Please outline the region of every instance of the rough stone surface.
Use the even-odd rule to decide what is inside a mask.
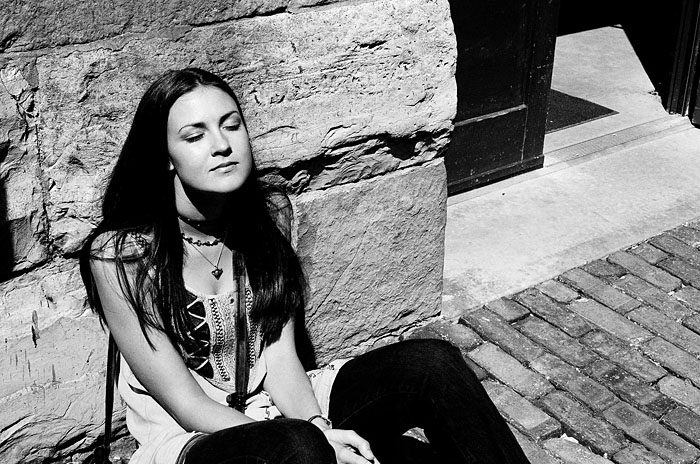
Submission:
[[[223,22],[244,17],[269,14],[275,12],[296,11],[300,8],[330,2],[322,0],[247,0],[232,2],[221,0],[206,0],[194,3],[183,0],[171,2],[163,0],[148,0],[144,1],[118,0],[110,3],[108,7],[97,1],[83,1],[73,0],[58,2],[45,0],[32,2],[12,1],[4,3],[4,16],[0,31],[0,52],[24,51],[69,44],[85,43],[128,33],[143,33],[149,31],[169,28],[174,26],[189,27]]]
[[[560,438],[554,438],[546,441],[544,445],[546,449],[560,457],[565,464],[611,464],[612,461],[596,455],[582,445],[566,439]]]
[[[537,285],[536,288],[546,295],[558,302],[563,303],[567,303],[579,297],[578,293],[560,282],[555,280],[549,280]]]
[[[700,230],[684,225],[683,225],[669,231],[670,234],[682,241],[688,245],[696,248],[700,247]]]
[[[681,379],[672,375],[668,375],[658,382],[658,389],[664,394],[693,411],[700,414],[700,389],[696,388],[690,381]]]
[[[617,453],[613,457],[613,461],[618,464],[665,464],[666,462],[662,458],[648,450],[644,446],[634,443]]]
[[[297,203],[299,221],[298,234],[298,248],[310,281],[311,297],[307,312],[307,325],[321,362],[331,357],[355,354],[367,348],[371,341],[392,332],[405,330],[423,320],[438,315],[442,274],[446,187],[444,164],[439,162],[428,168],[416,168],[322,192],[313,192],[299,196]]]
[[[544,321],[536,317],[530,317],[521,321],[517,325],[518,329],[529,338],[536,341],[547,348],[555,354],[567,360],[573,365],[577,367],[583,367],[597,359],[596,354],[567,334]]]
[[[628,314],[629,318],[678,346],[682,347],[688,352],[700,357],[700,335],[682,326],[655,309],[648,306],[642,306]]]
[[[700,451],[685,440],[664,428],[659,424],[624,402],[620,402],[604,412],[605,418],[612,424],[625,431],[629,436],[667,460],[677,463],[691,463],[700,455]]]
[[[590,376],[608,387],[619,397],[635,405],[648,414],[656,418],[658,418],[677,405],[672,400],[661,394],[657,390],[628,373],[618,366],[606,360],[599,360],[587,367],[585,370]]]
[[[699,415],[684,408],[678,407],[664,416],[663,421],[684,438],[692,443],[696,446],[700,445],[700,417]]]
[[[696,266],[700,264],[700,251],[668,233],[665,233],[649,239],[649,243],[662,250],[668,253],[683,259]]]
[[[46,329],[62,318],[75,318],[84,313],[87,308],[85,293],[77,264],[74,260],[65,260],[59,259],[32,272],[10,280],[0,284],[0,339],[10,340],[30,335],[34,332],[37,337]]]
[[[0,61],[0,278],[6,278],[10,273],[29,269],[45,261],[48,257],[48,252],[44,237],[46,226],[44,210],[44,193],[41,185],[39,157],[37,142],[37,124],[36,89],[30,76],[36,70],[31,66],[18,63],[3,66]]]
[[[604,280],[611,278],[620,277],[627,273],[627,270],[623,267],[617,264],[608,261],[604,259],[598,259],[581,266],[585,271]]]
[[[698,334],[700,334],[700,314],[696,314],[694,315],[689,317],[684,320],[683,321],[683,325],[694,332]]]
[[[303,12],[297,15],[283,14],[251,18],[194,29],[173,28],[147,37],[127,35],[64,52],[40,57],[37,62],[41,88],[40,108],[44,124],[42,132],[47,181],[53,185],[47,206],[50,221],[60,226],[63,221],[73,221],[53,238],[68,253],[89,228],[75,228],[74,221],[89,222],[97,214],[94,202],[122,141],[136,103],[147,82],[165,69],[190,65],[206,67],[226,77],[238,92],[247,121],[258,167],[270,175],[272,179],[298,191],[316,190],[379,175],[434,159],[447,144],[455,109],[455,44],[447,1],[386,0]]]
[[[655,267],[642,259],[626,252],[621,251],[613,254],[608,257],[608,261],[626,268],[629,272],[643,279],[667,292],[672,291],[680,287],[681,281],[663,270]]]
[[[559,278],[564,282],[574,287],[617,312],[624,314],[641,304],[603,281],[579,268],[575,268],[562,274]]]
[[[491,399],[504,417],[517,428],[531,438],[538,440],[556,435],[561,432],[561,427],[558,421],[554,419],[508,387],[492,381],[484,381],[483,385]]]
[[[0,416],[0,429],[2,433],[0,443],[0,461],[5,462],[32,462],[36,459],[66,454],[90,445],[100,431],[96,427],[103,422],[104,378],[107,338],[94,316],[84,316],[77,318],[65,318],[42,330],[38,339],[33,340],[31,334],[6,344],[6,351],[0,371],[0,407],[3,412]],[[115,409],[119,410],[117,401]]]
[[[530,463],[545,464],[561,464],[561,460],[553,456],[546,451],[534,441],[511,426],[511,430]]]
[[[494,377],[509,386],[522,395],[531,398],[535,398],[544,395],[553,389],[552,385],[542,376],[535,372],[526,368],[519,362],[496,346],[490,343],[485,343],[470,353],[470,356],[474,361],[485,369]]]
[[[576,369],[555,356],[549,354],[545,354],[533,362],[530,366],[559,388],[567,391],[579,400],[595,411],[601,411],[609,407],[619,401],[612,392],[599,383],[586,376]]]
[[[691,285],[696,288],[700,288],[700,268],[691,264],[683,259],[672,257],[662,261],[658,264],[660,268],[677,277],[686,285]]]
[[[560,391],[555,391],[540,400],[546,411],[562,423],[568,435],[572,435],[576,439],[600,453],[614,453],[621,449],[625,443],[624,436],[621,431],[617,430],[608,423],[594,416],[590,410],[566,394]]]
[[[512,322],[522,318],[529,314],[529,312],[526,308],[512,300],[507,298],[501,298],[491,302],[486,305],[486,308],[497,314],[507,321]]]
[[[686,286],[674,293],[675,298],[682,302],[695,311],[700,313],[700,290],[690,286]]]
[[[582,342],[591,348],[597,353],[606,358],[616,363],[632,374],[647,382],[654,382],[667,374],[666,370],[644,357],[641,353],[637,351],[621,340],[601,330],[597,330],[587,334],[582,338]]]
[[[668,255],[659,249],[647,243],[642,243],[633,247],[628,250],[629,253],[639,257],[651,264],[655,264],[664,259],[668,257]]]
[[[448,0],[381,0],[365,2],[331,0],[145,1],[118,0],[107,5],[74,0],[25,2],[5,1],[0,26],[0,337],[5,340],[5,365],[0,376],[0,404],[3,410],[0,438],[0,463],[82,460],[94,444],[102,414],[104,337],[95,318],[85,314],[85,296],[74,257],[83,240],[100,218],[99,197],[128,129],[138,99],[152,79],[166,69],[195,65],[219,73],[237,89],[250,131],[256,164],[265,178],[288,189],[301,225],[294,231],[298,249],[309,274],[311,289],[309,328],[318,348],[318,362],[362,351],[379,339],[389,339],[436,315],[440,306],[443,231],[445,218],[445,170],[440,155],[448,143],[456,107],[455,65],[456,47]]]
[[[643,301],[648,304],[660,310],[665,314],[675,320],[686,317],[694,312],[682,304],[675,295],[672,296],[647,282],[633,275],[628,274],[617,280],[611,283],[616,287],[628,294]]]
[[[516,295],[514,299],[548,322],[558,327],[572,337],[579,337],[591,330],[591,326],[581,317],[553,301],[537,290],[533,288],[524,291]]]
[[[638,344],[654,337],[651,333],[635,324],[616,312],[592,300],[581,299],[573,302],[567,306],[570,310],[607,331],[611,334],[626,341],[631,344]]]
[[[465,314],[459,319],[465,324],[471,327],[483,337],[498,344],[506,352],[523,362],[528,362],[538,357],[543,353],[543,348],[521,334],[514,328],[498,315],[486,309],[479,309]]]
[[[656,336],[641,347],[645,354],[646,354],[666,368],[693,382],[696,386],[700,387],[700,361],[695,357],[663,339]]]

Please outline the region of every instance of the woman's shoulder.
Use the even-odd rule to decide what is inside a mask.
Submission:
[[[137,260],[147,255],[150,250],[152,239],[152,235],[147,233],[131,230],[106,231],[96,236],[93,240],[90,249],[90,254],[91,258],[101,260],[118,260],[126,261]]]

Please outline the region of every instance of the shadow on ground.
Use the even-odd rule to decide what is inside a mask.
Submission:
[[[666,102],[669,96],[677,37],[680,29],[681,13],[683,5],[683,0],[672,0],[657,3],[655,7],[648,7],[647,3],[628,0],[613,2],[602,0],[594,0],[587,2],[561,1],[558,35],[560,36],[608,26],[620,25],[623,29],[662,101]]]

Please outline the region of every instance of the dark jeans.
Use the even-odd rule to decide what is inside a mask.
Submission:
[[[458,349],[446,342],[437,340],[411,340],[380,348],[351,360],[340,369],[332,389],[330,404],[330,418],[336,428],[354,430],[368,441],[381,464],[439,463],[448,464],[529,464],[515,439],[476,377],[463,360]],[[279,419],[239,426],[201,437],[193,442],[184,456],[183,464],[227,464],[250,463],[288,464],[330,464],[335,462],[333,451],[318,428],[302,420]],[[430,445],[402,435],[412,427],[423,427]]]

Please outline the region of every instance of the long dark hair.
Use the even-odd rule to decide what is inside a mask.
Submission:
[[[80,269],[91,306],[105,323],[104,313],[90,268],[90,261],[94,259],[114,259],[120,287],[148,340],[148,328],[164,331],[176,346],[187,345],[191,339],[188,334],[192,326],[185,310],[187,296],[183,276],[184,248],[178,223],[172,173],[168,168],[169,157],[166,136],[167,121],[170,109],[178,98],[200,86],[217,87],[232,97],[240,110],[237,97],[225,81],[212,73],[197,68],[188,68],[165,73],[150,86],[139,103],[132,125],[112,173],[103,198],[102,220],[85,241],[80,256]],[[279,218],[290,214],[290,205],[286,196],[258,179],[254,168],[245,183],[228,197],[225,218],[233,232],[227,235],[227,244],[243,259],[254,296],[251,319],[259,325],[265,346],[278,340],[284,325],[294,316],[303,316],[306,287],[301,265],[285,234],[281,231]]]

